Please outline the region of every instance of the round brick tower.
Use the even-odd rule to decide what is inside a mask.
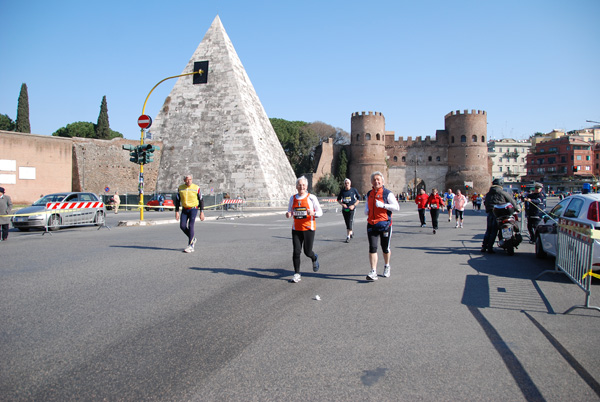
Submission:
[[[448,136],[448,172],[446,176],[446,188],[459,189],[464,193],[466,189],[465,182],[472,182],[472,187],[467,191],[473,194],[473,190],[485,193],[490,188],[491,178],[488,168],[487,133],[487,115],[485,111],[465,110],[463,114],[459,111],[448,113],[445,117],[445,130]]]
[[[371,174],[376,171],[382,172],[386,183],[388,178],[386,159],[385,142],[385,119],[382,113],[369,111],[368,114],[364,112],[360,113],[353,113],[351,119],[351,136],[349,173],[349,177],[352,182],[352,186],[356,188],[361,195],[364,194],[371,189],[370,178]]]

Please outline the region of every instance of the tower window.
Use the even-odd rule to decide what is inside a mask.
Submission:
[[[475,142],[477,142],[477,136],[475,135],[472,136],[472,141]]]
[[[437,162],[440,162],[441,160],[440,156],[437,156],[436,159]]]
[[[406,157],[404,156],[402,156],[402,162],[406,162]]]
[[[467,136],[463,135],[461,137],[461,143],[466,143],[466,137]]]
[[[484,143],[485,143],[485,138],[482,134],[481,138],[481,142]]]
[[[378,134],[380,133],[376,134],[376,140],[378,140],[378,142],[381,138],[380,139],[380,134]]]
[[[452,136],[451,139],[451,143],[454,143],[455,141],[454,136]]]
[[[397,162],[398,160],[397,156],[394,156],[393,160],[395,161],[393,162]]]
[[[429,156],[428,159],[429,162],[433,161],[432,160],[432,156]]]
[[[356,136],[356,140],[359,141],[360,141],[360,134],[357,134]]]
[[[371,134],[369,133],[368,132],[365,136],[365,140],[371,140]]]

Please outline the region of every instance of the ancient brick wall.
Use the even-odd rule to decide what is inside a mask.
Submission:
[[[130,162],[129,151],[122,149],[122,145],[139,145],[139,141],[117,138],[109,141],[103,140],[80,138],[73,138],[73,164],[72,187],[73,191],[88,191],[99,194],[104,193],[107,186],[111,194],[117,191],[121,193],[137,193],[140,171],[140,165]],[[144,193],[155,192],[162,147],[161,141],[151,141],[147,144],[158,145],[161,149],[154,152],[154,162],[144,166]],[[159,191],[173,191],[173,189],[159,189]]]

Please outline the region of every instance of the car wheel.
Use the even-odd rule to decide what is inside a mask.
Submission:
[[[537,236],[535,242],[535,254],[537,258],[542,259],[546,257],[548,255],[547,254],[543,249],[542,242],[540,236]]]
[[[146,211],[150,211],[150,208],[148,207],[145,208]]]
[[[105,217],[103,212],[101,211],[97,211],[95,221],[96,226],[103,226],[105,222]]]
[[[53,231],[58,230],[60,227],[61,223],[61,219],[59,215],[53,215],[49,218],[48,223],[48,230]]]

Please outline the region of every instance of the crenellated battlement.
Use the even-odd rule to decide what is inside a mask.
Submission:
[[[426,136],[424,140],[421,136],[418,136],[413,140],[412,136],[410,136],[405,139],[403,137],[399,137],[397,140],[389,137],[386,138],[386,146],[401,147],[429,146],[438,144],[437,138],[433,138],[433,140],[431,136]]]
[[[453,111],[445,115],[445,119],[452,116],[463,115],[487,115],[486,111],[472,109],[470,113],[466,108],[463,112],[459,111],[461,110]]]
[[[383,115],[381,112],[377,112],[369,111],[368,112],[362,111],[361,113],[357,112],[352,113],[352,118],[356,117],[369,116],[378,116],[383,117]]]

